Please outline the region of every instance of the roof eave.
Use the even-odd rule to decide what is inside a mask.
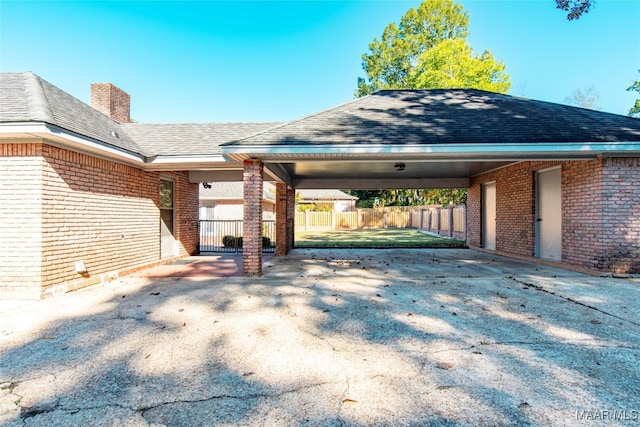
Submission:
[[[419,158],[436,160],[440,158],[492,159],[501,160],[506,159],[517,160],[537,158],[546,159],[587,159],[606,154],[614,155],[633,156],[640,155],[640,141],[621,141],[619,142],[578,142],[490,143],[485,144],[473,143],[445,144],[358,144],[276,145],[227,146],[221,147],[223,156],[237,161],[253,157],[265,160],[312,159],[321,154],[324,158],[338,159],[369,158],[384,157],[388,160],[394,158]]]
[[[68,130],[55,125],[42,122],[5,122],[0,124],[0,138],[35,138],[46,140],[48,144],[78,152],[94,156],[115,160],[140,167],[145,164],[146,158],[142,154],[133,152]]]

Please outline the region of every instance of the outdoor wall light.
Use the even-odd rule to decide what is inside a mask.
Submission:
[[[396,170],[397,171],[403,171],[405,168],[405,163],[396,163],[394,166],[394,167]]]

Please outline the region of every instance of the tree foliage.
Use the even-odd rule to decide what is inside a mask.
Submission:
[[[567,12],[567,19],[571,21],[572,20],[577,20],[583,15],[589,12],[595,5],[595,0],[556,0],[556,6],[557,8]]]
[[[380,39],[376,38],[369,45],[369,52],[362,55],[365,78],[359,78],[356,96],[363,96],[384,89],[471,88],[483,89],[506,93],[510,86],[510,78],[504,71],[504,63],[495,60],[491,52],[487,50],[476,56],[466,41],[468,35],[469,15],[462,6],[451,0],[425,0],[418,7],[409,9],[397,25],[391,22],[384,30]]]
[[[485,50],[482,54],[474,56],[471,46],[463,39],[448,39],[440,42],[432,48],[424,52],[419,58],[416,66],[410,76],[410,83],[413,87],[422,88],[472,88],[501,93],[507,93],[511,85],[508,76],[504,71],[505,65],[501,62],[496,61],[489,50]]]
[[[636,99],[635,104],[635,105],[630,108],[628,115],[632,117],[640,118],[640,99]],[[640,80],[636,80],[628,89],[627,87],[627,91],[634,91],[639,93],[640,95]]]
[[[398,206],[448,205],[451,204],[457,205],[466,203],[467,193],[466,189],[392,189],[390,190],[343,190],[344,192],[358,197],[357,207],[363,208]]]

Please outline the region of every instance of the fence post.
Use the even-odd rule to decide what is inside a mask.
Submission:
[[[361,223],[362,225],[362,221],[361,217],[362,215],[362,210],[360,209],[356,209],[357,215],[356,225],[357,229],[358,229],[362,228]]]
[[[333,209],[331,212],[331,230],[335,230],[336,228],[336,213]]]
[[[453,230],[454,226],[453,217],[453,205],[448,205],[447,209],[449,226],[448,227],[448,235],[449,237],[453,237]]]
[[[419,230],[422,230],[423,228],[423,218],[424,210],[425,209],[421,208],[419,210],[419,216],[420,214],[419,221]]]
[[[383,218],[382,216],[383,222],[383,228],[387,229],[387,209],[383,210]]]
[[[463,229],[463,237],[466,242],[467,238],[467,209],[466,204],[464,205],[462,205],[463,217],[462,227]]]
[[[440,235],[441,227],[441,219],[440,208],[436,208],[435,211],[436,224],[435,233],[439,235]]]
[[[309,211],[307,210],[305,210],[305,231],[308,231],[310,228],[310,218]]]

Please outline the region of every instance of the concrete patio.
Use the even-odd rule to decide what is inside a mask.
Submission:
[[[265,259],[262,278],[235,277],[231,272],[234,261],[222,259],[225,273],[215,277],[202,258],[191,259],[176,267],[180,274],[144,272],[44,301],[24,301],[0,310],[0,424],[7,426],[65,426],[322,425],[595,425],[638,425],[640,408],[640,280],[596,277],[465,249],[439,250],[297,250],[287,256]],[[193,269],[204,274],[184,274],[190,263]]]

